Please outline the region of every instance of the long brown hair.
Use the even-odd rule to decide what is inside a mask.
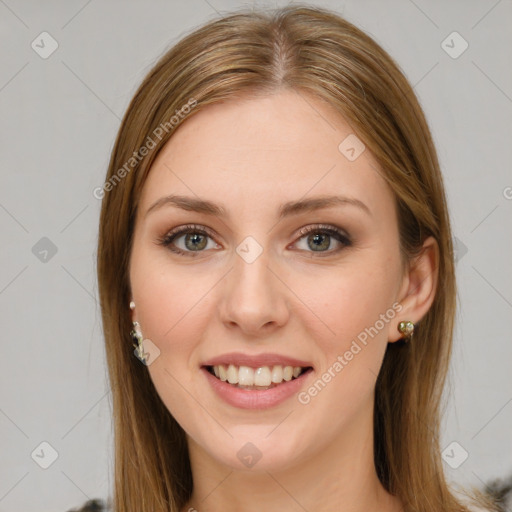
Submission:
[[[99,231],[97,270],[108,367],[113,399],[115,453],[114,508],[116,512],[153,511],[180,511],[192,493],[192,478],[185,434],[158,396],[147,370],[133,354],[129,308],[130,288],[128,273],[135,216],[142,187],[157,154],[181,123],[206,106],[244,94],[269,94],[287,88],[315,95],[341,114],[378,161],[379,170],[394,192],[399,215],[400,249],[405,263],[417,254],[427,236],[434,236],[440,248],[439,286],[432,307],[419,324],[412,344],[389,343],[376,385],[374,413],[374,457],[377,473],[385,489],[401,498],[407,511],[467,511],[449,488],[444,475],[439,441],[442,396],[452,348],[452,332],[456,307],[456,289],[451,231],[441,171],[427,122],[413,90],[395,62],[373,39],[338,15],[322,8],[296,5],[269,12],[242,10],[209,22],[186,36],[160,58],[138,89],[125,114],[111,156],[105,184],[98,193],[103,198]]]

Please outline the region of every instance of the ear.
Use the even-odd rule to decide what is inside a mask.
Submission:
[[[428,237],[425,241],[420,254],[411,261],[408,268],[404,274],[399,294],[399,302],[402,306],[402,310],[395,317],[393,326],[391,327],[389,337],[389,342],[394,342],[404,337],[398,330],[398,324],[402,321],[411,321],[415,323],[419,322],[429,310],[433,302],[436,293],[438,281],[439,253],[439,248],[436,240],[432,237]]]

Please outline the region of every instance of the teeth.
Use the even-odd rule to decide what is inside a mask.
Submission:
[[[238,373],[238,384],[246,386],[250,386],[254,385],[254,373],[255,373],[253,369],[249,367],[245,366],[240,366]]]
[[[237,384],[238,382],[238,369],[232,364],[228,366],[227,373],[227,381],[231,384]]]
[[[270,368],[265,366],[266,367],[261,367],[256,369],[254,373],[254,385],[259,386],[270,386],[271,382],[271,375]]]
[[[274,366],[272,372],[272,382],[274,383],[278,383],[282,382],[283,378],[283,370],[282,366]]]
[[[300,376],[303,369],[302,367],[297,367],[276,365],[272,367],[266,366],[257,368],[253,368],[246,366],[239,366],[231,365],[217,365],[213,366],[213,371],[216,377],[222,381],[226,381],[240,387],[251,387],[255,386],[262,387],[272,387],[273,384],[279,384],[285,381],[289,381]]]

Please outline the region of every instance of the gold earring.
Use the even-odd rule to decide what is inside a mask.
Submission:
[[[404,341],[407,342],[412,338],[414,332],[415,326],[413,322],[409,321],[403,321],[398,324],[398,331],[403,334],[404,334]]]

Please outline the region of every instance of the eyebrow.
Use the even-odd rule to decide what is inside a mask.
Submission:
[[[344,206],[348,205],[356,207],[371,216],[372,214],[367,205],[358,199],[342,196],[319,196],[311,198],[288,202],[281,205],[278,214],[279,219],[302,213],[306,213],[320,209],[336,206]],[[149,207],[144,216],[165,206],[173,206],[187,211],[191,211],[224,218],[230,218],[229,214],[224,206],[208,200],[180,195],[169,195],[159,199]]]

